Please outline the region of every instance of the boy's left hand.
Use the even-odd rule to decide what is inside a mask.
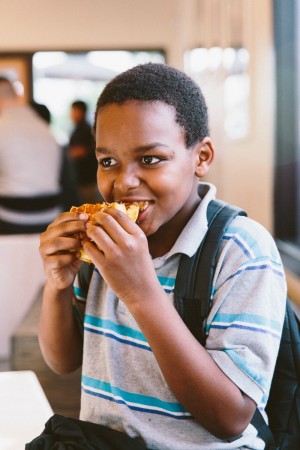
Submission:
[[[159,283],[156,276],[148,246],[148,242],[146,236],[139,226],[130,219],[122,212],[109,207],[95,214],[95,224],[87,223],[87,235],[90,240],[86,240],[83,245],[86,252],[95,265],[99,270],[106,282],[118,297],[129,306],[131,302],[140,301],[143,297],[145,292],[150,292]]]

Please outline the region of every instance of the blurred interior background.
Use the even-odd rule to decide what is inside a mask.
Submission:
[[[245,208],[250,216],[264,225],[276,238],[287,272],[290,294],[296,305],[300,305],[300,163],[299,102],[300,8],[297,0],[85,0],[53,0],[49,2],[41,0],[1,0],[0,27],[0,75],[7,75],[14,81],[25,101],[34,100],[47,106],[51,113],[51,128],[60,145],[66,144],[71,128],[69,113],[70,104],[79,97],[87,103],[89,117],[92,122],[96,99],[107,82],[116,74],[139,63],[148,61],[165,62],[185,71],[198,82],[206,96],[209,109],[211,135],[217,151],[216,162],[206,180],[216,184],[220,198]],[[0,253],[0,265],[5,263],[4,255]]]

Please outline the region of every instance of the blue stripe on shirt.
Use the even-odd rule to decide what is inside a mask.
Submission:
[[[244,358],[243,358],[233,349],[224,349],[224,352],[234,361],[237,366],[261,387],[266,390],[267,386],[267,384],[265,379],[258,374],[255,370],[254,366],[249,366]]]
[[[257,238],[253,238],[253,237],[247,230],[237,227],[231,224],[226,231],[223,237],[224,240],[231,240],[237,244],[243,252],[248,258],[252,259],[265,258],[265,251],[262,250],[258,242]],[[281,262],[278,250],[276,246],[270,239],[269,253],[271,250],[271,257],[274,263],[280,265]]]
[[[210,328],[217,329],[223,329],[234,328],[246,330],[270,335],[276,339],[280,340],[281,336],[281,327],[278,322],[264,317],[251,314],[242,314],[216,314],[213,319],[212,323],[206,325],[206,332],[209,332]]]
[[[228,281],[239,275],[244,272],[251,271],[256,271],[269,270],[275,275],[281,278],[285,276],[282,264],[265,257],[266,258],[258,258],[254,260],[248,261],[244,264],[235,272],[230,275],[224,282],[222,286]],[[216,292],[218,290],[214,284],[212,287],[212,297]]]
[[[84,320],[84,329],[90,332],[103,335],[110,338],[114,339],[125,344],[131,345],[152,351],[145,337],[142,332],[123,325],[118,325],[111,321],[99,318],[86,314]]]
[[[169,294],[170,293],[174,292],[175,280],[175,278],[171,278],[162,276],[158,276],[158,279],[165,292]]]
[[[77,298],[79,299],[86,300],[87,296],[87,292],[82,289],[79,287],[74,285],[73,288],[74,293]]]
[[[117,325],[111,321],[87,315],[86,314],[84,322],[84,330],[93,333],[108,337],[122,343],[147,350],[152,351],[144,335],[138,330],[127,327],[121,325]],[[158,279],[165,292],[169,294],[174,292],[175,278],[159,276]],[[75,295],[79,298],[83,298],[84,293],[79,287],[74,287]]]
[[[88,377],[83,375],[82,378],[82,388],[85,393],[103,398],[113,402],[125,405],[131,409],[143,412],[167,416],[178,419],[184,419],[191,418],[191,416],[179,403],[171,402],[167,402],[157,398],[123,390],[106,382]]]

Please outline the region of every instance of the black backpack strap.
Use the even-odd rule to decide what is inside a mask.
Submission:
[[[277,360],[271,386],[268,402],[266,406],[266,410],[269,421],[269,425],[272,431],[276,441],[282,449],[300,449],[300,322],[291,306],[290,300],[287,298],[285,317]],[[257,434],[261,434],[259,429]]]
[[[95,266],[93,263],[89,263],[84,261],[78,273],[79,281],[80,284],[83,290],[87,292],[89,287],[89,286],[92,276]]]
[[[265,445],[265,450],[275,450],[279,449],[279,448],[276,443],[273,435],[269,427],[265,421],[263,417],[258,408],[256,408],[254,415],[251,421],[251,424],[256,428],[258,432],[258,436],[265,442],[266,446]]]
[[[83,262],[81,267],[78,273],[79,283],[83,291],[87,293],[89,288],[89,286],[95,266],[91,263]],[[83,337],[83,327],[85,308],[85,302],[79,301],[74,295],[73,300],[73,313],[81,334]]]
[[[226,229],[232,220],[238,215],[242,215],[246,216],[246,212],[241,209],[218,200],[213,200],[209,203],[207,212],[208,226],[208,230],[196,253],[191,258],[186,255],[182,255],[180,261],[176,279],[174,294],[175,307],[183,320],[192,333],[203,346],[206,339],[205,326],[210,307],[210,300],[212,289],[213,276],[217,262],[217,256],[221,241]]]
[[[175,306],[185,323],[193,334],[202,345],[205,345],[206,337],[205,329],[206,321],[209,313],[212,290],[212,283],[217,261],[218,253],[223,236],[231,221],[238,215],[247,216],[246,212],[236,207],[217,200],[214,200],[209,203],[207,213],[208,225],[208,229],[206,234],[196,253],[191,258],[186,255],[182,255],[180,261],[176,279],[174,294],[175,302]],[[270,429],[259,410],[257,408],[251,422],[254,427],[258,430],[258,434],[266,443],[266,449],[271,450],[275,450],[278,448]]]

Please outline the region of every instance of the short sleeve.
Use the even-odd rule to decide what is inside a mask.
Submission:
[[[213,283],[212,306],[207,323],[207,330],[208,334],[206,348],[221,369],[240,389],[254,400],[260,408],[264,409],[268,396],[279,347],[285,312],[287,290],[284,271],[279,254],[272,236],[259,224],[245,217],[237,217],[224,235]]]

